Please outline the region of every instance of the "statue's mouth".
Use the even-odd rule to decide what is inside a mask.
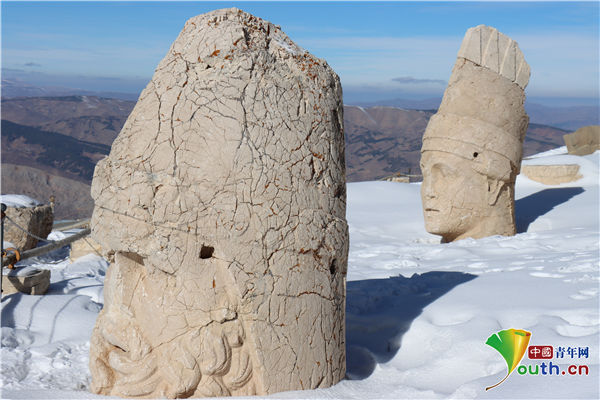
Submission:
[[[428,212],[439,212],[439,210],[438,209],[430,208],[425,208],[425,211]]]

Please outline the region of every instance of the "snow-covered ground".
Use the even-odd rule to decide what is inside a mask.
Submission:
[[[579,163],[584,177],[576,182],[553,186],[542,185],[519,175],[517,180],[516,197],[517,222],[520,233],[513,237],[496,236],[478,240],[468,239],[448,244],[439,244],[439,239],[424,230],[420,197],[420,185],[385,182],[352,183],[348,185],[348,218],[351,237],[347,289],[347,330],[348,378],[331,388],[311,391],[277,393],[270,398],[388,398],[393,399],[416,398],[599,398],[599,164],[600,152],[585,157],[567,156],[562,148],[552,152],[525,160],[525,164]],[[2,398],[101,398],[86,392],[90,379],[87,365],[90,334],[102,301],[102,282],[107,266],[105,261],[91,253],[71,264],[64,249],[28,263],[41,265],[52,270],[52,284],[46,296],[8,295],[2,301]],[[498,331],[511,328],[532,331],[530,345],[546,345],[565,349],[564,357],[535,361],[524,357],[520,365],[532,366],[551,361],[565,371],[569,365],[588,365],[589,375],[577,376],[555,374],[521,375],[516,371],[502,384],[486,393],[485,388],[499,382],[506,374],[506,363],[498,352],[485,344],[487,338]],[[588,356],[569,355],[568,348],[588,350]]]

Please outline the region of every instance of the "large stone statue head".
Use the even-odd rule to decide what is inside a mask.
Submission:
[[[444,243],[468,237],[477,238],[493,235],[515,235],[514,196],[514,182],[519,172],[522,155],[522,145],[528,125],[528,118],[523,107],[525,98],[524,89],[529,79],[529,69],[516,43],[495,29],[482,25],[468,30],[464,39],[447,88],[437,114],[431,117],[423,138],[421,165],[423,180],[421,191],[426,228],[428,232],[442,236]]]
[[[331,386],[345,375],[345,278],[347,265],[348,235],[345,213],[345,177],[342,91],[339,78],[327,64],[295,45],[277,26],[234,8],[196,16],[187,22],[143,92],[107,158],[98,163],[91,188],[95,203],[91,234],[113,258],[105,282],[105,304],[94,329],[90,351],[92,390],[101,394],[137,397],[192,397],[259,394]]]

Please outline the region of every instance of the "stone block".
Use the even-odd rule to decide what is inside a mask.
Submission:
[[[9,270],[7,274],[2,276],[2,291],[3,296],[18,292],[34,295],[42,295],[46,293],[50,283],[50,271],[46,270],[32,269],[28,268],[22,271],[18,268],[13,270]]]
[[[521,173],[531,180],[548,185],[556,185],[576,181],[582,177],[579,173],[579,164],[560,164],[558,165],[523,165],[521,169]]]
[[[35,235],[39,237],[46,238],[52,230],[53,220],[53,213],[50,205],[39,205],[30,207],[19,207],[7,206],[6,215],[12,219],[16,224]],[[9,221],[5,219],[5,227],[4,236],[5,240],[11,243],[17,248],[23,251],[37,247],[38,240],[19,229]]]
[[[563,136],[569,154],[578,155],[586,155],[591,154],[600,149],[600,125],[593,125],[584,127],[583,127],[572,133]]]

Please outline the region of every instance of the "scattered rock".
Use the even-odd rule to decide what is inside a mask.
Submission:
[[[572,133],[563,136],[569,154],[578,155],[582,156],[594,153],[596,150],[600,150],[600,125],[593,125],[584,127],[583,127]]]
[[[160,64],[112,147],[109,157],[97,163],[92,186],[95,207],[91,223],[93,235],[112,261],[105,282],[105,304],[93,332],[90,349],[92,390],[108,396],[189,397],[266,394],[280,391],[329,387],[345,376],[345,279],[347,267],[348,230],[345,218],[346,205],[342,92],[339,78],[328,65],[297,46],[277,26],[237,9],[224,9],[191,18]]]
[[[408,183],[410,182],[410,178],[407,176],[402,176],[392,175],[394,176],[389,176],[382,179],[384,181],[394,182],[403,183]]]
[[[524,89],[529,80],[530,70],[516,42],[493,28],[481,25],[467,31],[438,113],[431,117],[423,138],[421,165],[423,174],[422,197],[426,229],[431,233],[441,235],[444,243],[468,237],[479,238],[494,235],[514,235],[516,231],[514,212],[514,183],[519,171],[522,155],[522,145],[528,125],[528,117],[523,107],[525,99]]]

